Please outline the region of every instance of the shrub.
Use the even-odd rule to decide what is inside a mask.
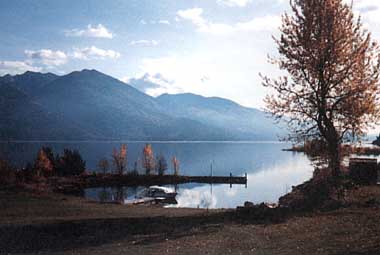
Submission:
[[[14,184],[16,181],[16,169],[9,164],[6,160],[0,160],[0,183],[1,185]]]
[[[75,176],[80,175],[84,173],[86,168],[86,163],[82,158],[78,151],[77,150],[73,150],[65,149],[63,155],[56,160],[57,167],[56,171],[59,176]]]

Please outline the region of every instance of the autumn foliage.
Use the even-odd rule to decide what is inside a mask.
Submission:
[[[49,150],[45,148],[41,148],[38,153],[37,157],[35,161],[34,168],[36,176],[45,176],[45,177],[53,175],[54,167],[54,163],[52,159],[50,157],[49,159],[48,152]]]
[[[356,19],[352,11],[352,6],[346,4],[341,0],[293,0],[291,4],[292,13],[283,15],[280,38],[274,38],[278,47],[279,57],[269,60],[280,69],[285,71],[288,75],[274,79],[263,76],[263,84],[273,91],[266,98],[267,111],[273,114],[277,119],[286,121],[293,133],[289,138],[296,140],[321,139],[327,144],[328,162],[334,176],[340,175],[340,144],[344,141],[352,140],[363,135],[367,128],[379,120],[380,107],[379,100],[380,88],[379,83],[380,61],[380,53],[378,45],[371,38],[371,34],[363,28],[360,18]]]
[[[114,149],[112,155],[113,161],[115,168],[116,172],[121,175],[123,174],[127,167],[127,145],[123,144],[120,148],[120,152],[116,149]]]
[[[155,168],[155,161],[152,147],[150,144],[146,144],[144,148],[143,149],[143,167],[145,168],[146,172],[147,175],[152,174]]]

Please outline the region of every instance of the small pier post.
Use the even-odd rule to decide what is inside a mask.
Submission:
[[[245,174],[245,188],[247,188],[247,180],[248,182],[247,175],[247,171]]]
[[[230,173],[230,188],[232,188],[232,173]]]

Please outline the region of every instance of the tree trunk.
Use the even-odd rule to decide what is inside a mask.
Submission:
[[[329,167],[331,171],[333,179],[339,177],[340,173],[340,147],[338,142],[332,141],[333,142],[328,142],[329,153],[328,158],[329,163]]]

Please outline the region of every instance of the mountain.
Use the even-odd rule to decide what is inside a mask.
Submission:
[[[37,92],[47,84],[60,77],[56,75],[51,73],[41,73],[28,71],[23,74],[13,76],[9,75],[6,75],[2,77],[0,77],[0,84],[10,84],[15,87],[16,87],[21,91],[30,96],[35,96]]]
[[[62,140],[68,139],[72,139],[76,137],[81,137],[85,139],[92,138],[90,136],[70,123],[68,123],[58,115],[45,111],[41,105],[35,102],[28,96],[17,88],[6,84],[0,84],[0,107],[1,111],[0,118],[0,139],[7,139],[31,140],[48,139],[56,139],[58,138]]]
[[[0,78],[1,99],[1,105],[8,110],[0,111],[0,139],[48,139],[61,140],[66,139],[85,140],[89,139],[106,140],[246,140],[257,140],[274,139],[274,125],[264,118],[261,111],[243,107],[231,101],[219,98],[206,98],[192,94],[172,95],[165,95],[155,98],[145,94],[127,84],[95,70],[81,70],[62,76],[30,72],[14,76],[7,75]],[[268,125],[265,129],[261,127],[263,123]]]
[[[165,94],[157,97],[157,101],[164,107],[167,112],[174,116],[179,116],[198,121],[206,125],[212,126],[219,129],[223,129],[226,134],[235,134],[236,139],[257,140],[276,140],[278,136],[284,135],[284,130],[279,125],[275,125],[271,119],[262,111],[256,109],[244,107],[230,100],[216,97],[205,97],[189,93],[175,95]]]
[[[82,140],[86,139],[109,140],[107,139],[142,140],[221,140],[226,138],[220,130],[210,128],[198,122],[184,118],[173,117],[165,113],[164,109],[151,97],[118,80],[94,70],[85,70],[78,72],[73,72],[67,75],[54,77],[44,74],[33,73],[34,79],[30,83],[25,76],[30,76],[30,71],[20,76],[5,76],[0,78],[0,83],[7,88],[29,91],[28,100],[38,104],[41,118],[24,116],[24,119],[33,123],[45,122],[46,116],[56,116],[67,123],[81,131],[81,133],[75,132],[70,139]],[[2,126],[27,132],[27,127],[13,120],[18,119],[18,112],[5,111],[0,114],[9,122],[2,122]],[[34,139],[52,139],[50,135],[34,130],[27,133]],[[2,132],[2,139],[20,139],[20,132],[8,136],[9,132]],[[18,108],[25,109],[25,107],[19,107],[24,99],[12,101]],[[49,128],[50,132],[68,128],[68,125],[62,125],[53,130]],[[54,139],[62,140],[61,136],[57,135]],[[55,120],[56,124],[63,122]]]

